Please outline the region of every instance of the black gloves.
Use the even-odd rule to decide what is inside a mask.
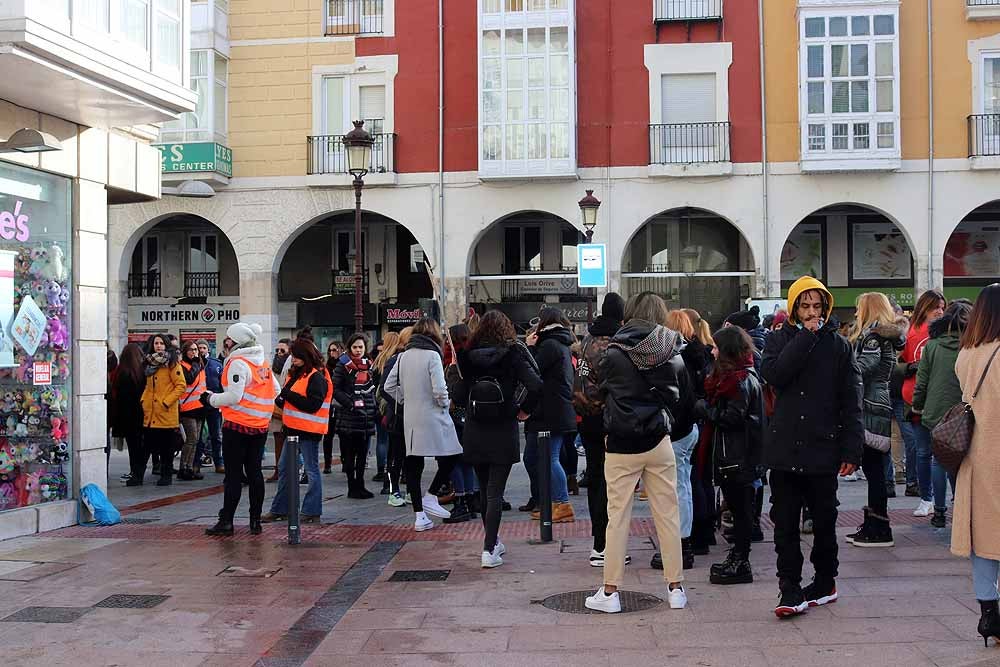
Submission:
[[[199,398],[200,402],[204,408],[208,408],[212,407],[210,403],[210,399],[211,393],[206,391],[201,394]]]

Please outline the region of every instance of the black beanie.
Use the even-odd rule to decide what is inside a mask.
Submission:
[[[625,303],[622,297],[618,294],[614,292],[609,292],[605,297],[601,309],[601,313],[603,317],[618,322],[622,322],[624,318]]]
[[[755,305],[748,310],[744,311],[739,311],[730,315],[726,318],[726,322],[732,325],[738,326],[744,330],[749,331],[758,328],[760,324],[759,307]]]

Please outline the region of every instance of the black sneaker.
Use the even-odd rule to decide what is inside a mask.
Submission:
[[[872,515],[865,530],[861,533],[856,535],[852,543],[856,547],[893,547],[894,543],[892,531],[889,522],[883,517]]]
[[[658,551],[654,553],[651,559],[650,566],[653,569],[662,571],[663,569],[662,554]]]
[[[919,486],[916,484],[907,484],[905,490],[905,497],[920,497]]]
[[[378,471],[372,478],[372,482],[384,482],[388,480],[384,471]]]
[[[897,496],[895,485],[893,482],[887,482],[886,487],[887,498],[896,498]]]
[[[938,510],[936,508],[930,522],[932,527],[937,528],[945,528],[947,523],[946,518],[946,510]]]
[[[782,591],[779,597],[779,601],[775,609],[775,615],[780,619],[792,617],[803,614],[808,609],[809,605],[804,596],[801,588],[797,587],[793,589]]]
[[[718,585],[722,585],[745,584],[753,582],[753,576],[751,567],[748,558],[744,555],[731,552],[729,557],[717,567],[714,564],[710,576],[710,583]]]
[[[836,602],[839,597],[834,582],[824,583],[815,580],[803,589],[802,593],[809,607],[821,606]]]

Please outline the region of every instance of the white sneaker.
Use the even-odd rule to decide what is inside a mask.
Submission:
[[[926,517],[931,515],[933,511],[933,504],[931,501],[927,501],[921,500],[917,508],[913,511],[913,516],[918,517]]]
[[[589,562],[592,567],[604,567],[605,563],[605,552],[598,552],[592,549],[589,559]],[[625,560],[625,565],[629,565],[631,562],[631,556],[626,555]]]
[[[685,609],[687,602],[687,597],[684,589],[682,586],[668,591],[668,601],[670,609]]]
[[[401,507],[405,505],[405,500],[402,495],[397,492],[389,495],[388,498],[388,505],[394,507]]]
[[[504,544],[498,540],[496,543],[492,553],[498,557],[502,556],[507,552]]]
[[[609,595],[605,595],[604,586],[602,585],[593,596],[587,597],[585,601],[585,606],[590,609],[607,613],[617,613],[621,612],[621,605],[619,593],[617,591]]]
[[[503,560],[495,551],[491,553],[492,552],[483,551],[481,557],[481,568],[495,568],[503,564]]]
[[[434,496],[428,493],[424,495],[422,499],[423,511],[428,514],[441,518],[450,518],[450,512],[441,506],[436,496]]]
[[[426,531],[432,529],[435,525],[426,515],[423,511],[416,514],[414,527],[415,531],[420,532]]]

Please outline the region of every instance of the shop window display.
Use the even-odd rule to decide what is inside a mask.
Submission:
[[[68,180],[26,168],[0,163],[0,511],[69,498],[71,491],[71,352],[72,348],[71,187]]]

